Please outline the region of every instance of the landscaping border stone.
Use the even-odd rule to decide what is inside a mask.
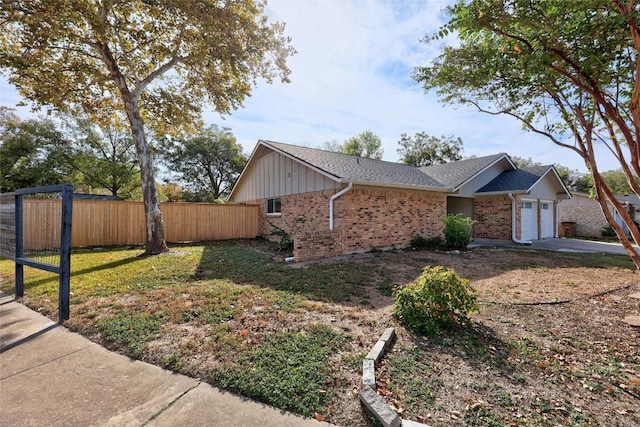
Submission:
[[[375,367],[382,359],[385,353],[396,339],[395,328],[391,327],[385,330],[363,361],[362,382],[363,388],[359,394],[359,398],[363,404],[379,421],[384,427],[430,427],[426,425],[412,421],[406,420],[402,420],[399,416],[376,392]]]

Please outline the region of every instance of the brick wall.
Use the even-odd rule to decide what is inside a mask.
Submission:
[[[294,241],[294,247],[293,256],[296,261],[300,261],[320,259],[336,256],[344,253],[343,239],[342,238],[343,234],[342,230],[326,230],[322,231],[318,230],[313,232],[301,233],[296,234]]]
[[[383,249],[409,246],[411,239],[417,235],[428,238],[443,235],[444,225],[443,220],[446,214],[446,196],[442,194],[381,189],[359,188],[346,193],[336,201],[334,219],[336,226],[344,231],[343,239],[345,252],[355,252],[373,249]]]
[[[607,226],[608,224],[599,205],[587,206],[563,206],[564,202],[559,204],[559,212],[560,222],[576,222],[576,236],[580,236],[584,237],[588,236],[595,237],[600,237],[602,228]]]
[[[486,196],[482,197],[478,197],[474,199],[474,218],[476,222],[474,228],[474,237],[479,238],[502,239],[508,240],[512,238],[511,230],[512,218],[512,202],[509,197],[501,196]],[[519,221],[515,224],[519,227]]]
[[[294,255],[297,261],[320,258],[341,253],[349,253],[408,246],[414,236],[419,235],[427,238],[443,235],[443,219],[446,214],[446,197],[441,194],[381,189],[362,187],[356,187],[334,201],[334,232],[329,231],[329,200],[338,190],[328,190],[285,196],[281,197],[281,216],[266,216],[266,199],[250,202],[260,204],[261,216],[264,220],[261,231],[265,236],[278,227],[292,235],[294,240]]]

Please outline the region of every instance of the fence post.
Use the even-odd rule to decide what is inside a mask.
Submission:
[[[21,195],[17,194],[15,196],[15,260],[24,256],[23,242],[23,199]],[[15,262],[15,281],[16,279],[15,290],[16,298],[24,297],[24,267],[21,263]]]
[[[65,184],[62,189],[61,237],[60,248],[60,257],[59,296],[59,323],[62,324],[64,320],[68,320],[70,316],[70,261],[71,245],[72,223],[73,191],[73,187],[69,184]]]

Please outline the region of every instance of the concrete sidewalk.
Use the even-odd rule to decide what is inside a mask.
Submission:
[[[155,366],[113,353],[16,302],[12,296],[0,293],[0,426],[245,426],[276,427],[298,426],[321,427],[330,425],[311,419],[305,419],[230,393],[224,392],[196,379],[172,373]]]

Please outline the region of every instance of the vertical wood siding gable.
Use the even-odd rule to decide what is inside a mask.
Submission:
[[[245,176],[236,192],[234,199],[235,203],[274,197],[340,188],[340,184],[329,178],[293,160],[278,153],[271,153],[256,160],[249,170],[245,171]]]

